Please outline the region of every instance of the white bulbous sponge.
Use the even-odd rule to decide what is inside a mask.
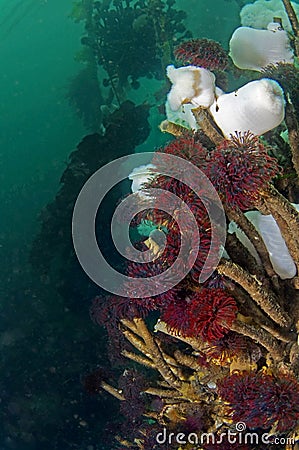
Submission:
[[[190,103],[196,107],[203,106],[201,107],[208,108],[212,104],[215,98],[215,75],[207,69],[191,66],[176,68],[172,65],[168,65],[167,68],[167,75],[172,84],[172,88],[168,94],[167,99],[171,110],[176,111],[180,108],[181,105]]]
[[[278,23],[269,23],[267,29],[267,30],[256,29],[248,27],[240,27],[235,30],[230,41],[230,55],[234,64],[239,68],[260,71],[269,64],[274,64],[279,62],[290,63],[292,64],[294,60],[294,55],[290,45],[290,41],[287,32],[282,29]]]
[[[247,211],[245,215],[255,227],[258,231],[262,238],[268,251],[269,255],[274,271],[279,275],[281,279],[288,279],[293,278],[296,274],[296,267],[276,222],[272,215],[263,215],[258,211]],[[238,227],[234,222],[230,222],[228,232],[231,233],[235,233],[237,237],[255,258],[260,264],[261,262],[253,245],[246,235]],[[299,210],[299,205],[293,204],[297,211]]]
[[[293,278],[296,274],[296,267],[294,262],[289,252],[285,242],[282,236],[279,228],[274,218],[270,215],[263,215],[259,214],[257,224],[261,234],[264,242],[267,248],[271,262],[276,273],[283,279]]]
[[[281,87],[276,81],[266,78],[253,81],[248,83],[237,90],[231,93],[220,95],[210,108],[210,111],[216,123],[223,133],[225,137],[229,138],[232,133],[241,132],[251,131],[255,135],[259,136],[276,127],[283,121],[285,113],[285,103],[283,91]]]
[[[132,182],[131,189],[132,193],[134,193],[142,191],[143,186],[145,183],[149,183],[157,174],[155,171],[156,167],[152,164],[148,164],[146,165],[142,165],[133,169],[133,171],[129,174],[128,179],[133,181]]]
[[[282,21],[283,28],[287,31],[291,32],[292,28],[290,23],[282,1],[280,0],[256,0],[255,2],[247,4],[243,7],[240,13],[241,23],[244,26],[252,27],[258,29],[265,29],[268,23],[272,21],[274,17],[279,17]],[[295,2],[291,1],[291,4],[294,9],[297,16],[299,17],[299,5]]]

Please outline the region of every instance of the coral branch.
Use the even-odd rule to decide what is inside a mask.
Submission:
[[[246,324],[240,321],[235,321],[231,327],[232,330],[238,333],[249,337],[260,344],[269,351],[274,360],[281,361],[283,360],[283,349],[279,345],[275,339],[267,332],[265,330],[256,328],[254,325]]]
[[[176,359],[169,355],[165,353],[165,352],[161,347],[161,341],[156,338],[155,340],[163,356],[163,358],[168,365],[171,370],[175,375],[177,378],[183,381],[185,378],[184,374]]]
[[[291,0],[282,0],[285,9],[291,24],[292,29],[295,36],[295,47],[296,55],[299,56],[299,46],[298,42],[299,36],[299,25],[297,17],[293,7],[290,1]]]
[[[296,334],[293,332],[284,332],[284,330],[278,330],[276,329],[270,324],[266,321],[266,323],[260,323],[260,326],[268,332],[274,337],[279,340],[286,343],[290,343],[296,340]]]
[[[288,134],[289,142],[292,154],[292,161],[298,177],[299,175],[299,128],[298,123],[293,105],[287,102],[286,109],[286,115],[285,119],[288,130]]]
[[[123,333],[127,340],[138,350],[143,353],[148,357],[150,357],[150,355],[147,351],[145,344],[142,340],[129,330],[124,330]]]
[[[171,386],[177,389],[181,388],[181,382],[178,377],[176,377],[170,368],[163,357],[163,354],[159,347],[155,341],[152,335],[147,328],[143,320],[139,318],[134,318],[133,321],[123,320],[122,321],[123,324],[131,329],[135,329],[138,337],[133,335],[129,330],[124,330],[124,334],[127,339],[139,350],[148,358],[152,360],[156,368],[160,373],[165,381]]]
[[[209,114],[206,109],[199,107],[200,108],[192,109],[192,111],[198,124],[203,131],[210,140],[216,145],[220,144],[224,139],[224,137],[220,134],[212,120],[211,116]]]
[[[182,136],[186,130],[185,128],[177,124],[172,123],[167,120],[165,120],[160,123],[159,128],[163,133],[168,133],[173,135],[174,136]]]
[[[268,190],[261,192],[261,194],[267,201],[267,207],[272,214],[276,211],[289,225],[293,229],[293,233],[295,236],[296,241],[299,240],[298,232],[299,228],[299,215],[297,211],[291,203],[281,194],[277,191],[273,185],[269,185]]]
[[[274,218],[280,228],[281,233],[285,241],[289,251],[295,263],[298,271],[299,263],[299,214],[288,200],[276,190],[274,186],[269,185],[267,190],[259,192],[265,201],[267,208]]]
[[[136,354],[136,353],[125,350],[123,350],[121,354],[129,359],[138,363],[141,365],[142,365],[149,368],[155,369],[155,364],[149,359],[148,358],[141,355]]]
[[[176,350],[174,354],[174,355],[176,359],[180,364],[185,366],[191,369],[196,371],[201,369],[202,368],[198,361],[198,358],[195,357],[191,355],[188,355],[178,350]]]
[[[144,392],[151,395],[156,396],[163,398],[174,399],[181,399],[182,396],[178,393],[178,391],[174,389],[172,390],[168,389],[164,389],[152,387],[148,388],[144,391]]]
[[[191,346],[194,350],[199,351],[201,351],[205,344],[199,337],[197,338],[189,337],[180,335],[176,330],[172,330],[168,328],[166,323],[161,320],[158,320],[155,326],[155,332],[161,332],[170,336],[174,337],[179,340],[186,343]]]
[[[290,354],[290,358],[291,364],[290,368],[293,372],[294,374],[298,376],[299,372],[299,347],[298,343],[294,343],[291,349]]]
[[[232,220],[240,227],[250,240],[254,246],[263,264],[265,270],[269,277],[277,276],[273,268],[270,260],[268,251],[261,237],[255,227],[239,209],[234,209],[226,206],[226,212],[229,219]]]
[[[235,234],[229,234],[227,237],[225,247],[231,259],[234,259],[236,263],[237,263],[244,268],[246,268],[250,273],[255,275],[259,278],[263,278],[264,272],[263,267],[259,264],[258,264],[256,260],[248,250],[237,237]]]
[[[121,392],[112,386],[107,383],[103,381],[101,383],[101,388],[119,400],[124,401],[125,399],[125,398],[121,393]]]
[[[219,273],[226,276],[240,285],[247,291],[255,302],[277,323],[282,326],[288,326],[291,324],[292,320],[280,305],[274,293],[273,293],[265,288],[252,276],[236,264],[226,261],[222,261],[217,268]]]
[[[280,329],[259,307],[253,300],[248,293],[244,292],[240,286],[235,284],[230,283],[227,287],[228,291],[231,292],[234,297],[238,299],[240,303],[242,303],[244,314],[248,317],[254,317],[254,322],[259,325],[267,331],[274,337],[284,342],[293,342],[296,338],[296,334],[288,330]]]

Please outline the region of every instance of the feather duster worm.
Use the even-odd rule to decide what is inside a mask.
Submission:
[[[176,331],[183,336],[197,337],[200,336],[205,340],[210,342],[222,338],[229,330],[229,328],[235,319],[237,312],[237,307],[235,299],[222,289],[213,289],[203,288],[198,292],[194,293],[186,297],[182,300],[168,306],[164,311],[161,318],[171,329]]]
[[[243,421],[250,428],[260,428],[264,429],[271,428],[275,423],[277,431],[284,432],[292,430],[296,425],[299,419],[299,384],[296,379],[286,375],[280,374],[276,376],[259,372],[257,373],[247,372],[236,373],[224,378],[218,386],[219,393],[223,400],[228,402],[231,416],[234,422]]]
[[[258,195],[259,190],[265,188],[269,182],[279,171],[276,160],[268,155],[264,146],[259,142],[258,138],[249,133],[241,134],[240,133],[230,139],[222,142],[210,155],[210,160],[207,169],[207,174],[223,200],[232,207],[238,207],[242,210],[248,209],[252,206]]]
[[[225,51],[219,43],[215,41],[207,39],[192,39],[182,43],[175,48],[174,53],[176,60],[180,63],[184,65],[191,65],[208,69],[212,71],[217,70],[225,70],[228,64],[228,59],[227,55]]]

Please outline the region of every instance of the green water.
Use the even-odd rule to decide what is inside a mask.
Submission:
[[[41,276],[28,262],[32,242],[39,230],[38,215],[47,203],[53,200],[58,190],[60,176],[65,168],[68,156],[89,132],[68,103],[66,96],[69,80],[77,74],[82,66],[74,58],[80,47],[83,26],[68,18],[72,7],[72,0],[0,0],[0,145],[1,209],[0,250],[1,260],[0,311],[0,450],[12,449],[23,450],[69,449],[92,450],[113,448],[105,438],[105,429],[117,413],[118,402],[106,395],[91,397],[84,392],[81,381],[83,374],[104,363],[103,340],[101,330],[90,321],[88,300],[67,305],[49,276]],[[232,31],[239,25],[239,8],[236,1],[177,0],[177,7],[187,11],[186,25],[195,36],[217,39],[226,47]],[[156,127],[162,118],[153,112],[150,120],[152,127],[150,136],[137,150],[151,151],[165,140]],[[135,101],[153,100],[153,92],[160,82],[144,80],[139,89],[128,96]],[[41,245],[40,260],[44,259]]]

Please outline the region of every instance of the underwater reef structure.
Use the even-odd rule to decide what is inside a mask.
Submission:
[[[173,49],[177,39],[191,37],[190,33],[185,28],[182,21],[185,17],[185,13],[175,8],[175,1],[171,0],[114,0],[110,1],[76,0],[73,5],[71,16],[72,20],[84,23],[84,34],[81,40],[82,48],[78,54],[77,58],[85,67],[70,82],[67,97],[77,113],[81,116],[85,124],[91,131],[99,131],[99,125],[101,121],[101,105],[103,110],[119,105],[129,98],[128,94],[131,89],[139,89],[141,77],[163,80],[164,76],[164,69],[166,65],[171,63]]]
[[[299,215],[297,211],[299,200],[298,93],[297,89],[298,25],[294,9],[288,0],[281,1],[292,26],[292,41],[288,42],[290,59],[279,58],[265,66],[256,66],[250,82],[228,94],[220,89],[214,71],[228,72],[231,67],[223,50],[208,40],[191,40],[179,43],[174,53],[182,67],[167,66],[167,74],[172,84],[166,103],[167,118],[161,125],[161,130],[174,136],[165,147],[158,149],[149,166],[136,168],[129,178],[135,182],[133,190],[140,193],[139,201],[144,207],[133,219],[131,226],[139,235],[134,244],[136,249],[152,254],[152,262],[126,262],[126,275],[139,281],[139,295],[129,289],[127,297],[106,294],[94,297],[91,308],[92,321],[105,326],[108,334],[110,359],[123,369],[118,381],[100,377],[97,381],[98,390],[107,391],[119,400],[122,419],[113,433],[116,441],[114,449],[199,449],[299,449],[299,431]],[[218,242],[218,250],[210,265],[216,269],[205,280],[201,281],[212,246],[212,223],[206,207],[213,202],[204,185],[198,193],[191,186],[199,182],[190,170],[188,185],[177,177],[167,175],[158,154],[182,158],[182,163],[190,162],[209,179],[221,201],[227,222],[225,243]],[[188,251],[180,261],[180,269],[191,268],[178,283],[158,295],[148,296],[146,288],[141,296],[143,281],[169,269],[179,256],[181,241],[187,236]],[[187,206],[196,222],[199,238],[190,234],[181,206],[181,200]],[[152,189],[160,189],[175,196],[180,201],[165,213],[169,196],[154,194]],[[281,33],[274,25],[267,26],[267,33]],[[292,264],[291,270],[284,262],[285,249]],[[262,221],[267,217],[277,226],[273,229]],[[273,254],[280,265],[273,264]],[[147,208],[149,197],[153,203]]]
[[[66,168],[60,179],[60,188],[54,200],[46,206],[40,215],[40,230],[33,243],[31,254],[31,263],[41,278],[50,281],[56,288],[65,300],[67,306],[73,310],[79,308],[83,298],[87,299],[99,292],[99,288],[87,280],[78,263],[73,249],[70,225],[74,204],[80,190],[88,178],[99,168],[114,159],[130,153],[135,147],[144,142],[150,131],[148,120],[149,109],[147,105],[136,106],[133,102],[127,101],[107,117],[104,123],[106,131],[103,135],[96,133],[85,136],[76,149],[70,154]],[[106,227],[99,222],[99,230],[105,244]],[[103,216],[110,217],[109,206],[106,205]],[[121,194],[118,190],[114,195],[118,198]]]

